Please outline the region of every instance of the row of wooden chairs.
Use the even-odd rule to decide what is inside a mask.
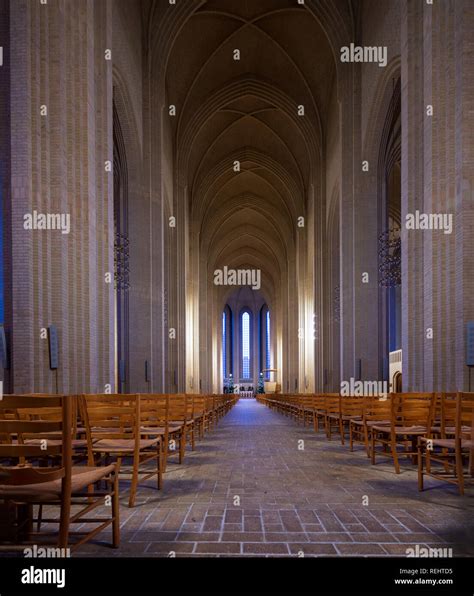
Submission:
[[[426,474],[458,485],[459,493],[463,495],[466,477],[474,477],[474,393],[394,393],[381,396],[360,397],[356,396],[341,396],[336,394],[300,395],[258,395],[258,400],[280,413],[293,418],[304,425],[312,423],[316,432],[323,427],[329,441],[337,433],[343,446],[349,438],[350,451],[358,443],[363,444],[368,457],[375,466],[377,456],[390,457],[393,461],[396,473],[400,473],[400,457],[406,457],[418,466],[418,477],[419,489],[423,490]]]
[[[207,396],[182,394],[164,395],[143,394],[145,395],[105,395],[81,396],[82,414],[86,423],[88,452],[90,465],[105,461],[113,457],[122,463],[123,458],[132,458],[132,477],[129,501],[129,507],[134,507],[139,482],[157,475],[157,488],[161,489],[169,457],[178,454],[179,464],[183,463],[187,444],[194,450],[196,437],[202,438],[205,432],[212,430],[222,416],[226,414],[236,401],[236,397],[231,395]],[[141,471],[150,460],[156,460],[156,468],[154,472],[147,471],[141,476]]]
[[[119,476],[125,469],[125,463],[130,463],[132,479],[129,506],[134,506],[139,479],[157,476],[157,487],[161,488],[168,458],[176,454],[180,463],[184,460],[187,445],[194,449],[196,440],[215,427],[221,417],[231,409],[238,398],[231,395],[86,395],[56,396],[36,394],[32,395],[5,395],[0,402],[0,540],[1,550],[13,550],[13,544],[38,543],[38,537],[48,538],[59,547],[66,548],[74,536],[72,548],[76,548],[112,525],[112,546],[119,547]],[[60,506],[60,519],[45,519],[42,508],[47,505]],[[110,505],[110,515],[96,517],[89,515],[96,507]],[[71,527],[78,524],[86,524],[94,527],[84,532],[72,532]],[[59,533],[41,530],[42,524],[59,524]],[[153,470],[144,464],[153,462]],[[38,512],[34,519],[34,506]]]

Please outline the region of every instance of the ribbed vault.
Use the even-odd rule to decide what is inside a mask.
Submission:
[[[275,351],[281,353],[281,343],[290,348],[289,334],[299,335],[297,328],[311,312],[310,300],[303,294],[311,290],[313,282],[306,276],[314,267],[307,261],[314,256],[314,229],[298,228],[298,220],[307,221],[315,211],[315,202],[321,201],[322,169],[326,132],[324,128],[338,75],[335,57],[338,40],[350,32],[340,23],[351,22],[350,3],[310,2],[300,5],[294,0],[199,0],[176,4],[171,10],[158,1],[150,3],[148,18],[158,26],[150,26],[149,42],[156,65],[155,80],[160,80],[169,104],[176,107],[176,115],[167,123],[169,137],[172,141],[175,180],[174,201],[176,212],[185,218],[188,228],[182,242],[189,242],[183,262],[187,263],[186,320],[194,329],[186,331],[188,339],[186,350],[195,349],[198,336],[201,355],[191,363],[187,355],[188,368],[201,376],[216,379],[214,369],[218,360],[217,319],[232,288],[213,286],[213,275],[216,268],[257,269],[261,272],[262,294],[273,312],[272,321],[276,328]]]

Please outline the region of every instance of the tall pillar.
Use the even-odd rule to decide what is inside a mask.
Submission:
[[[106,60],[105,51],[111,48],[111,1],[68,3],[53,0],[46,4],[15,0],[10,2],[11,116],[11,234],[11,286],[13,298],[10,308],[13,391],[55,392],[105,391],[108,386],[114,389],[113,252],[113,175],[105,162],[113,160],[112,115],[112,62]],[[25,229],[25,216],[35,213],[49,217],[62,216],[69,226],[62,229],[45,229]],[[57,372],[49,370],[48,344],[44,331],[51,324],[57,325],[59,340],[59,368]],[[112,273],[112,283],[107,283],[107,273]]]
[[[472,259],[466,232],[472,224],[472,201],[468,196],[472,176],[472,144],[469,140],[468,110],[472,106],[473,90],[471,70],[465,59],[471,42],[468,26],[472,24],[472,4],[467,0],[427,3],[404,0],[402,6],[402,332],[404,390],[452,390],[466,387],[465,350],[465,323],[472,318]],[[417,213],[452,218],[452,233],[441,229],[406,229],[406,216]]]

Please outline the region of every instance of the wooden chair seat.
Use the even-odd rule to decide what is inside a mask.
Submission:
[[[393,430],[396,435],[417,435],[426,434],[428,428],[421,426],[395,426]],[[392,431],[391,426],[377,425],[373,425],[372,429],[378,432],[385,433],[391,433]]]
[[[389,420],[381,420],[379,421],[366,421],[365,423],[368,427],[372,427],[375,425],[383,426],[387,425],[391,425]],[[363,427],[364,425],[364,421],[362,417],[358,417],[356,418],[352,418],[350,419],[353,424],[359,426]]]
[[[49,482],[20,485],[0,485],[0,498],[17,499],[23,501],[31,501],[36,502],[57,500],[61,496],[62,484],[62,479],[61,478]],[[81,492],[90,485],[94,484],[100,480],[116,471],[116,463],[111,465],[102,467],[76,466],[71,468],[71,490],[73,494]]]
[[[453,426],[449,426],[444,429],[445,434],[450,435],[455,435],[457,429]],[[466,434],[470,434],[471,432],[471,427],[467,426],[462,426],[461,431],[461,433]]]
[[[135,439],[102,439],[97,441],[93,444],[92,451],[98,453],[112,453],[116,454],[121,453],[133,453],[136,445]],[[140,451],[156,445],[161,441],[158,437],[154,439],[140,440],[139,445]]]
[[[455,435],[456,429],[454,426],[446,426],[444,429],[444,434],[447,435]],[[442,433],[442,427],[439,425],[435,426],[432,426],[431,429],[432,434],[438,434],[438,435]],[[471,428],[467,426],[463,426],[461,430],[462,433],[469,433],[471,430]]]
[[[73,449],[87,449],[87,439],[72,439],[71,444]],[[28,439],[23,443],[34,446],[37,445],[41,445],[43,439]],[[52,446],[58,446],[62,445],[62,439],[52,439],[48,438],[48,443]]]
[[[158,435],[160,436],[165,435],[166,431],[167,430],[163,427],[141,427],[140,429],[140,433],[144,435]]]
[[[425,437],[420,437],[420,441],[426,443],[430,440],[432,447],[439,447],[449,449],[455,449],[456,445],[456,439],[429,439]],[[461,439],[461,449],[469,450],[474,448],[474,440],[466,439]]]
[[[329,414],[328,417],[335,420],[339,420],[340,419],[344,421],[360,421],[361,424],[362,422],[362,416],[341,415],[337,414]]]

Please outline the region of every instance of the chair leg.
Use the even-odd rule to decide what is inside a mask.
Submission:
[[[353,426],[351,422],[349,422],[349,437],[350,447],[350,451],[353,452]]]
[[[119,467],[117,467],[114,474],[113,487],[112,512],[113,520],[112,526],[113,538],[113,547],[118,548],[120,544],[120,522],[119,513],[120,509],[119,498]]]
[[[370,450],[371,464],[374,465],[375,465],[375,434],[373,430],[370,433],[370,442],[371,446]]]
[[[341,419],[339,419],[339,430],[341,438],[341,444],[344,445],[345,445],[345,425],[343,420]]]
[[[182,464],[185,454],[186,433],[186,429],[185,431],[184,427],[180,435],[179,452],[179,464]]]
[[[391,453],[393,458],[396,474],[400,474],[400,468],[398,458],[396,443],[396,438],[392,437],[391,438]]]
[[[414,437],[412,439],[412,450],[411,448],[412,453],[412,457],[411,457],[413,466],[414,465],[416,465],[417,461],[417,455],[416,457],[417,447],[417,439],[418,438]]]
[[[366,451],[367,457],[370,458],[371,456],[371,450],[370,445],[368,428],[366,424],[364,424],[364,440]]]
[[[423,458],[421,441],[419,439],[418,444],[418,487],[419,491],[423,491],[424,490],[423,465]]]
[[[160,442],[157,447],[157,488],[159,491],[162,487],[162,483],[163,463],[163,452]]]
[[[39,506],[38,512],[37,525],[37,532],[40,532],[42,522],[42,518],[43,506],[41,503]]]
[[[464,495],[464,476],[462,458],[462,451],[456,449],[455,456],[456,474],[458,482],[459,490],[460,495]]]
[[[62,495],[61,502],[60,522],[59,533],[59,537],[58,544],[59,548],[68,548],[68,541],[70,520],[71,506],[70,499],[66,499]]]
[[[133,464],[132,478],[129,501],[129,508],[133,508],[135,504],[137,490],[138,482],[138,471],[140,460],[139,454],[135,454]]]

